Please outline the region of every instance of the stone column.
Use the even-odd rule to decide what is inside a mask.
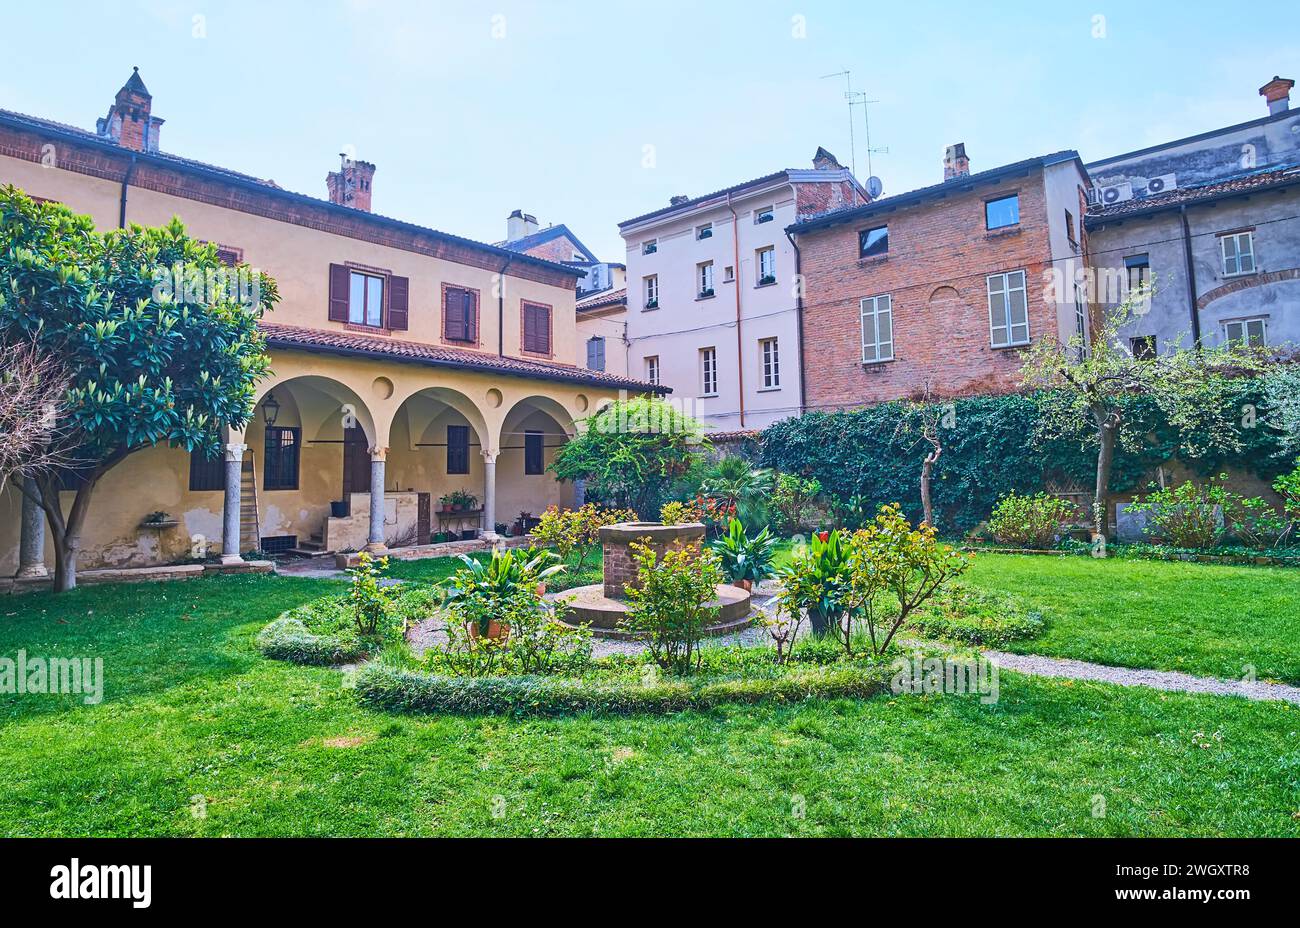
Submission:
[[[242,563],[240,552],[242,461],[247,445],[240,443],[226,443],[225,448],[225,477],[222,548],[221,564],[235,564]]]
[[[483,536],[489,540],[494,540],[498,537],[495,529],[496,521],[496,460],[498,455],[497,451],[482,450],[481,454],[484,461],[484,493]]]
[[[20,560],[16,578],[43,578],[49,575],[44,563],[44,550],[45,530],[44,511],[27,493],[40,494],[34,478],[26,477],[24,481],[25,492],[22,496],[20,535]]]
[[[387,549],[384,536],[385,510],[385,495],[384,485],[386,456],[388,448],[375,446],[370,449],[371,461],[369,526],[368,542],[364,550],[378,554],[386,553]]]

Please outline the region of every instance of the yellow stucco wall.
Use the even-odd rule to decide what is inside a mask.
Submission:
[[[251,447],[258,470],[260,535],[293,534],[305,539],[322,528],[332,501],[342,497],[342,434],[344,413],[352,412],[373,446],[388,449],[386,486],[441,495],[459,488],[484,496],[484,450],[497,454],[497,521],[513,522],[521,510],[538,514],[547,504],[571,502],[572,491],[549,476],[524,476],[523,431],[533,429],[547,431],[547,464],[566,433],[614,392],[605,388],[377,360],[272,350],[272,376],[259,387],[259,403],[272,388],[282,407],[276,424],[303,426],[298,490],[261,490],[264,429],[260,410],[244,432],[230,437]],[[134,187],[129,190],[127,221],[158,226],[178,214],[194,237],[242,249],[245,261],[276,279],[282,300],[267,321],[325,330],[346,328],[327,319],[329,264],[351,262],[382,268],[411,279],[409,329],[394,336],[409,341],[441,343],[441,293],[444,282],[480,291],[480,340],[484,355],[496,355],[498,335],[495,275],[492,271]],[[157,564],[188,556],[194,534],[220,546],[223,492],[189,490],[189,454],[165,447],[138,452],[106,474],[95,491],[83,539],[80,569]],[[36,196],[59,201],[92,217],[100,228],[117,227],[120,184],[0,155],[0,184],[13,184]],[[554,363],[572,365],[579,350],[572,288],[507,276],[504,286],[504,353],[520,357],[520,299],[552,305]],[[0,576],[12,575],[17,568],[20,500],[13,488],[0,489]],[[445,442],[445,426],[455,421],[472,426],[469,475],[447,476],[444,449],[427,444]],[[139,528],[142,518],[159,509],[181,522],[169,529]],[[47,536],[46,563],[53,566],[53,549]]]

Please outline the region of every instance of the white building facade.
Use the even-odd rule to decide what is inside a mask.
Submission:
[[[812,169],[783,171],[697,198],[674,197],[669,206],[619,224],[627,248],[627,371],[671,388],[673,398],[715,432],[760,429],[802,411],[800,297],[796,249],[783,229],[802,218],[869,202],[867,195],[848,170],[820,148]]]

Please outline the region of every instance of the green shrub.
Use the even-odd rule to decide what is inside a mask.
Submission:
[[[1231,504],[1231,494],[1221,485],[1226,475],[1216,480],[1212,479],[1206,484],[1197,484],[1190,480],[1176,487],[1156,488],[1140,502],[1135,502],[1128,507],[1130,512],[1148,514],[1147,532],[1179,548],[1202,550],[1216,547],[1226,534],[1225,513]]]
[[[1028,495],[1019,495],[1013,491],[1001,499],[994,508],[988,524],[988,531],[1001,543],[1023,548],[1048,549],[1064,531],[1066,525],[1079,516],[1078,508],[1068,501],[1044,492]]]
[[[1024,609],[1008,595],[959,585],[940,594],[920,608],[909,621],[908,629],[920,635],[968,644],[1001,646],[1013,641],[1036,637],[1043,631],[1045,623],[1041,613]]]
[[[769,507],[773,514],[773,522],[779,531],[798,532],[805,526],[812,513],[812,504],[822,489],[821,483],[815,478],[805,478],[793,473],[781,473],[775,480],[769,501]]]
[[[435,606],[435,594],[427,588],[403,586],[386,598],[383,615],[377,622],[375,634],[361,634],[358,629],[352,604],[347,596],[327,597],[289,609],[258,632],[255,645],[268,658],[312,665],[333,665],[361,660],[375,653],[381,646],[403,641],[408,628],[430,616]]]
[[[627,587],[626,594],[629,606],[623,625],[638,640],[644,642],[653,659],[662,668],[680,673],[689,673],[696,665],[698,647],[705,629],[716,617],[720,607],[709,604],[717,597],[715,587],[724,582],[716,554],[695,544],[664,552],[662,560],[651,546],[634,541],[629,547],[639,572],[636,585]]]
[[[888,690],[890,673],[887,665],[805,667],[776,676],[742,679],[653,678],[642,683],[592,681],[536,676],[465,678],[405,672],[388,666],[370,664],[358,675],[356,690],[362,703],[373,708],[402,712],[465,715],[495,714],[557,716],[579,713],[610,714],[656,714],[706,709],[726,703],[797,702],[810,699],[867,698]]]

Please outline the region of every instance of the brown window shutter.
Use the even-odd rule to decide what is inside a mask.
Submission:
[[[475,344],[478,340],[478,318],[477,295],[467,289],[464,293],[463,309],[465,321],[465,336],[467,341]]]
[[[443,335],[446,340],[462,340],[464,327],[464,313],[463,291],[458,288],[448,287],[444,292],[443,321]]]
[[[409,314],[409,278],[394,276],[389,279],[389,288],[387,328],[391,330],[407,330]]]
[[[348,323],[349,317],[350,270],[345,266],[331,263],[329,271],[329,292],[328,321]]]

